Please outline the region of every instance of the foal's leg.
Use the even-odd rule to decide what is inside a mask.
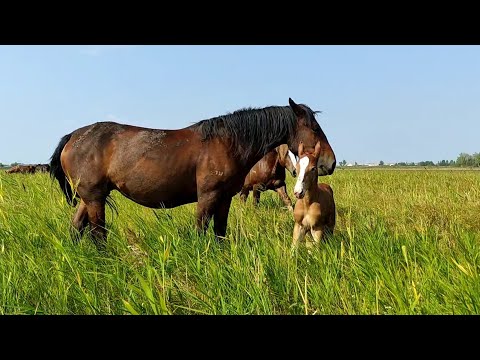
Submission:
[[[328,218],[328,221],[325,227],[325,232],[324,236],[326,235],[328,236],[333,235],[336,222],[336,216],[335,207]]]
[[[314,229],[313,227],[311,230],[311,233],[315,244],[318,246],[325,235],[323,229],[319,228]]]
[[[277,192],[281,199],[287,207],[289,211],[293,211],[293,208],[291,200],[288,195],[286,191],[286,186],[284,182],[283,185],[279,187],[278,187],[274,190]]]
[[[217,241],[224,240],[226,235],[226,231],[229,211],[232,199],[232,197],[227,195],[219,202],[215,210],[214,219],[214,230],[215,236]]]
[[[79,232],[77,233],[72,233],[72,237],[77,240],[83,235],[85,229],[88,224],[88,213],[87,208],[85,202],[81,200],[78,208],[72,220],[72,224],[74,228]]]
[[[305,237],[306,231],[305,227],[300,224],[296,222],[295,223],[293,233],[293,239],[292,248],[297,248],[300,242],[303,242]]]
[[[88,214],[88,220],[90,225],[90,229],[93,240],[98,250],[105,250],[106,244],[106,239],[107,235],[105,225],[105,199],[100,200],[85,202]]]

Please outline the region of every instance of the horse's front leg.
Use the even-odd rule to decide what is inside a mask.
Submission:
[[[210,192],[199,195],[198,198],[196,213],[196,228],[198,233],[204,235],[207,231],[210,220],[214,216],[215,212],[215,208],[220,198],[220,194],[217,192]]]
[[[240,193],[240,198],[243,203],[245,203],[247,200],[249,193],[249,188],[247,187],[243,187]]]
[[[232,199],[232,196],[225,195],[219,202],[216,207],[214,215],[214,231],[217,242],[218,241],[225,239],[229,211]]]

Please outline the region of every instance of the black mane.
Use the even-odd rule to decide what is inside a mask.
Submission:
[[[244,160],[252,156],[261,154],[262,156],[273,148],[272,144],[280,142],[285,143],[294,135],[297,124],[297,119],[291,107],[287,106],[271,106],[263,108],[244,108],[224,115],[201,121],[191,126],[193,128],[201,133],[202,141],[206,141],[215,137],[228,137],[231,141],[231,149],[235,155]],[[311,110],[307,105],[300,105],[306,110],[308,115],[305,119],[307,126],[311,126],[315,130],[320,128],[315,119],[315,112]]]

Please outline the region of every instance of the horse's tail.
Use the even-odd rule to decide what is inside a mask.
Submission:
[[[63,169],[61,165],[60,159],[61,153],[64,147],[71,137],[73,133],[70,133],[62,137],[58,145],[50,159],[50,176],[57,179],[59,183],[61,189],[64,193],[67,201],[71,206],[76,206],[77,201],[75,197],[72,192],[72,189],[68,181]]]

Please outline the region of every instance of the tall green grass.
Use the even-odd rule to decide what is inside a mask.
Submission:
[[[476,314],[480,313],[480,171],[367,171],[338,169],[334,175],[319,179],[332,185],[337,207],[337,224],[334,237],[309,254],[302,246],[293,256],[290,250],[294,220],[273,191],[263,193],[259,207],[254,209],[251,197],[245,206],[235,196],[230,212],[226,242],[216,243],[211,228],[206,236],[198,236],[194,228],[195,204],[165,210],[153,210],[138,205],[114,192],[113,197],[118,207],[118,214],[107,209],[107,223],[110,230],[106,253],[99,253],[87,236],[76,243],[70,239],[70,220],[75,210],[67,204],[56,182],[52,182],[46,174],[25,175],[0,173],[0,314]],[[292,192],[294,180],[289,177],[287,187]]]

